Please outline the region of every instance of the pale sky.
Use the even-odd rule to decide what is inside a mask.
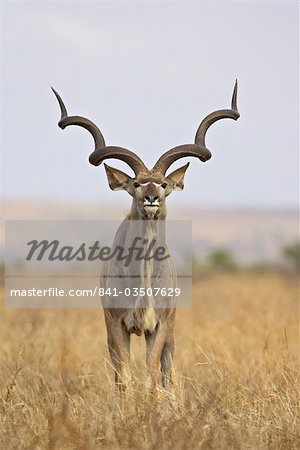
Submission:
[[[109,1],[23,2],[2,1],[1,67],[2,141],[1,145],[2,189],[4,199],[40,199],[129,203],[128,194],[109,191],[103,165],[97,168],[88,164],[88,157],[93,149],[93,140],[86,130],[78,127],[69,127],[63,131],[58,128],[59,106],[49,86],[54,86],[64,100],[70,114],[86,116],[99,126],[108,145],[117,145],[132,149],[151,167],[162,153],[176,145],[193,142],[198,125],[205,115],[216,109],[229,107],[235,77],[239,80],[238,104],[241,115],[239,121],[223,120],[212,126],[207,134],[207,145],[214,155],[206,164],[190,157],[191,164],[186,175],[184,193],[174,193],[169,203],[194,205],[198,207],[230,207],[295,208],[298,203],[298,30],[298,1],[174,2],[165,1],[113,2]],[[107,163],[131,174],[130,167],[110,159]],[[187,160],[179,160],[172,169],[184,164]]]

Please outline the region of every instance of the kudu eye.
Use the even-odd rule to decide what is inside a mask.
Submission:
[[[165,182],[161,184],[161,187],[165,189],[167,187],[167,183]]]
[[[141,185],[137,182],[134,182],[133,185],[136,189],[137,188]]]

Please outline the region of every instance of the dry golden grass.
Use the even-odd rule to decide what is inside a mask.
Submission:
[[[272,275],[256,276],[239,274],[208,277],[195,283],[193,294],[193,308],[178,310],[177,320],[176,381],[173,393],[160,392],[154,405],[145,387],[144,346],[142,338],[133,338],[133,367],[134,379],[125,410],[121,412],[114,407],[114,392],[112,371],[107,352],[104,324],[101,310],[25,310],[1,309],[0,328],[1,355],[0,366],[0,448],[7,449],[182,449],[300,449],[298,414],[299,402],[298,341],[297,337],[298,317],[298,287],[295,279]]]

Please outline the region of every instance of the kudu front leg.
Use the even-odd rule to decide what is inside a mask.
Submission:
[[[146,360],[147,366],[149,370],[150,382],[150,387],[153,393],[155,393],[158,385],[161,380],[161,373],[160,369],[161,357],[163,349],[165,344],[166,336],[166,332],[162,324],[158,323],[154,331],[151,335],[147,334],[145,335],[146,339]]]
[[[131,379],[130,366],[130,335],[127,331],[126,328],[122,322],[119,321],[109,325],[111,326],[107,329],[108,335],[108,345],[111,358],[115,371],[115,381],[117,392],[123,397],[126,392]]]
[[[162,384],[164,388],[168,388],[171,383],[172,385],[173,379],[172,381],[173,369],[173,359],[175,347],[175,342],[174,331],[172,334],[168,336],[162,350],[160,361],[161,361],[162,380]]]

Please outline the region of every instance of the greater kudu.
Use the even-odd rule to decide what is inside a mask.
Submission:
[[[181,145],[171,149],[162,155],[157,161],[152,169],[148,169],[140,158],[133,152],[125,148],[114,146],[106,146],[102,133],[94,123],[88,119],[80,116],[68,116],[66,108],[59,94],[53,89],[61,109],[61,118],[58,124],[62,129],[70,125],[78,125],[88,130],[93,136],[95,148],[88,158],[91,164],[97,166],[107,159],[118,159],[123,161],[131,167],[135,175],[131,177],[119,170],[104,164],[109,185],[112,190],[126,190],[133,198],[131,211],[126,221],[135,220],[150,221],[145,232],[154,237],[157,233],[156,221],[164,221],[166,217],[166,206],[165,199],[174,190],[182,190],[184,186],[184,176],[189,163],[166,175],[168,168],[177,160],[184,157],[195,157],[204,162],[211,158],[211,153],[206,146],[205,139],[208,128],[216,121],[226,118],[237,120],[239,116],[237,105],[237,81],[233,91],[231,109],[224,109],[215,111],[205,117],[197,130],[194,144]],[[174,326],[176,309],[176,303],[174,297],[167,307],[161,308],[154,298],[138,299],[129,307],[118,308],[110,307],[109,300],[104,309],[110,355],[114,366],[116,383],[120,391],[124,390],[130,378],[129,358],[130,342],[130,334],[145,335],[147,350],[147,362],[153,387],[158,383],[161,364],[163,386],[167,386],[171,378],[172,362],[174,351]],[[152,286],[156,279],[151,272],[154,268],[148,265],[144,270],[141,282],[146,286]],[[124,241],[128,228],[125,233],[121,225],[117,233],[117,242]],[[174,269],[170,261],[167,271],[170,279],[174,279]],[[108,266],[108,275],[116,269]],[[116,270],[115,274],[121,273]]]

